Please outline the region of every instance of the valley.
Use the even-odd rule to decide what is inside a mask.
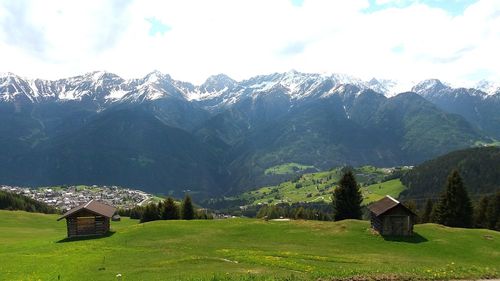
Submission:
[[[270,1],[236,0],[142,1],[138,0],[68,1],[0,0],[0,281],[396,281],[500,281],[500,64],[500,0],[286,0]]]

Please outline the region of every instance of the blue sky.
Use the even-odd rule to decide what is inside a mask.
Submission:
[[[152,18],[146,18],[146,22],[147,20],[150,24],[149,33],[150,36],[163,35],[171,30],[171,27],[160,20],[154,17],[150,17]]]
[[[253,75],[286,71],[293,69],[304,72],[343,73],[369,79],[373,77],[394,79],[411,82],[429,78],[437,78],[459,85],[470,85],[482,79],[500,81],[500,71],[497,54],[500,47],[500,1],[494,0],[237,0],[138,0],[74,1],[54,0],[40,1],[22,0],[16,1],[0,0],[0,72],[13,72],[24,76],[54,79],[97,70],[111,71],[126,78],[140,77],[155,69],[170,74],[175,78],[201,84],[211,74],[225,73],[236,79],[245,79]]]
[[[451,15],[455,16],[463,14],[466,9],[471,5],[477,2],[477,0],[423,0],[419,1],[411,0],[390,1],[378,0],[369,0],[369,7],[365,11],[369,13],[389,8],[405,8],[418,3],[434,8],[438,8],[446,11]]]

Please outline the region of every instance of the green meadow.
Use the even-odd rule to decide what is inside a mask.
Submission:
[[[337,222],[299,221],[268,221],[249,219],[182,221],[158,221],[142,224],[127,218],[112,223],[113,234],[104,238],[73,241],[65,241],[65,221],[56,221],[57,216],[13,211],[0,211],[0,280],[194,280],[325,280],[354,276],[391,276],[419,279],[453,279],[498,277],[500,273],[500,233],[488,230],[449,228],[432,224],[419,225],[415,227],[416,235],[410,239],[385,238],[375,234],[369,229],[369,222],[352,220]]]
[[[284,164],[271,167],[265,170],[265,174],[268,175],[278,175],[291,174],[309,169],[316,169],[314,166],[310,165],[306,165],[295,163],[288,163]]]

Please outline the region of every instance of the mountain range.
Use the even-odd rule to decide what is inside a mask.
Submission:
[[[0,183],[32,186],[66,184],[117,184],[159,193],[180,194],[187,189],[199,197],[236,193],[259,185],[275,183],[277,179],[263,173],[266,169],[280,164],[294,162],[325,169],[344,164],[388,166],[417,164],[450,151],[500,139],[500,90],[494,83],[483,81],[474,88],[454,88],[437,80],[425,80],[403,93],[395,94],[397,83],[391,80],[373,79],[367,82],[347,75],[330,75],[303,73],[295,71],[256,76],[242,81],[236,81],[223,74],[211,76],[201,86],[176,80],[168,75],[155,71],[139,79],[124,79],[112,73],[96,72],[60,80],[25,79],[11,73],[0,75]]]

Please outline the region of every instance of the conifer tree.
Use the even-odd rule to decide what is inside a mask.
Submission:
[[[294,216],[296,220],[297,219],[306,219],[307,217],[305,209],[303,207],[299,207],[296,211]]]
[[[420,219],[421,223],[427,223],[432,222],[432,214],[434,206],[434,204],[432,200],[431,199],[427,199],[423,211],[420,216]]]
[[[151,204],[150,204],[145,207],[140,221],[141,223],[146,222],[158,220],[160,217],[158,206],[158,205],[153,203]]]
[[[195,218],[195,214],[194,209],[191,198],[188,193],[186,195],[182,203],[182,219],[187,220],[191,220]]]
[[[488,225],[487,214],[489,199],[487,196],[483,196],[479,202],[475,209],[474,216],[474,227],[479,228],[488,228],[489,224]]]
[[[162,209],[161,216],[163,220],[175,220],[179,219],[179,208],[173,199],[174,198],[168,197],[165,201]]]
[[[445,191],[442,195],[436,210],[437,222],[444,225],[454,227],[472,227],[472,219],[473,211],[470,199],[465,188],[462,180],[457,170],[454,170],[449,176],[447,180]]]
[[[415,213],[417,213],[417,206],[415,201],[413,200],[409,200],[405,202],[404,201],[404,206],[408,208],[410,210]]]
[[[361,219],[362,214],[361,209],[362,195],[359,189],[359,187],[351,170],[347,170],[343,175],[339,182],[339,186],[335,189],[333,199],[334,217],[335,221],[346,219]]]
[[[487,226],[489,229],[496,230],[500,230],[500,192],[497,192],[495,195],[491,196],[488,202],[488,207],[486,213]]]
[[[268,210],[267,215],[267,219],[279,219],[282,214],[282,212],[280,208],[276,206],[271,206]]]

